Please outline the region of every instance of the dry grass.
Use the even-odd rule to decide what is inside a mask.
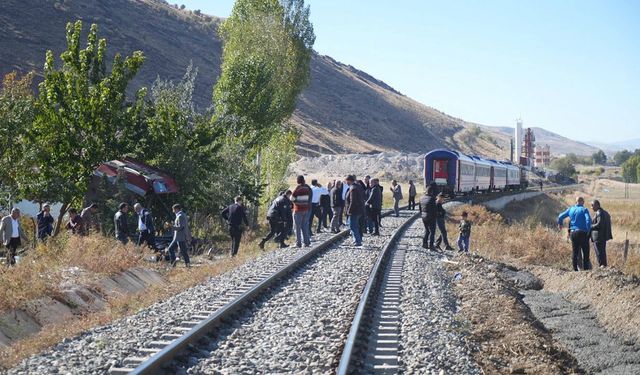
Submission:
[[[4,311],[18,308],[27,301],[36,299],[48,295],[55,295],[59,290],[59,285],[65,278],[65,271],[71,268],[76,267],[95,276],[105,276],[114,274],[136,266],[145,265],[141,251],[132,245],[124,246],[114,240],[99,236],[92,236],[82,237],[62,235],[45,243],[37,244],[36,249],[29,250],[21,259],[15,267],[1,267],[0,272],[0,311]]]
[[[166,299],[195,285],[205,282],[210,278],[224,273],[238,267],[246,262],[259,256],[261,252],[258,247],[259,237],[257,232],[249,231],[245,233],[239,255],[235,258],[225,257],[213,261],[202,257],[195,257],[192,262],[195,266],[189,269],[183,267],[167,268],[165,264],[149,263],[143,259],[151,253],[142,251],[131,245],[123,246],[111,239],[98,236],[80,238],[63,236],[44,245],[42,244],[15,267],[3,269],[0,275],[0,303],[3,310],[20,308],[25,302],[44,296],[54,296],[58,294],[60,282],[66,277],[65,269],[75,266],[84,270],[83,279],[74,281],[91,284],[92,280],[114,274],[135,267],[154,268],[163,275],[165,283],[150,286],[140,293],[121,295],[109,298],[107,310],[76,316],[71,321],[45,326],[38,334],[14,342],[11,346],[0,350],[0,369],[9,368],[25,358],[53,346],[65,338],[74,336],[84,331],[136,313],[152,304]],[[220,246],[227,249],[226,242],[222,242]]]
[[[469,217],[473,224],[470,247],[474,251],[490,259],[519,266],[526,265],[540,265],[566,269],[570,269],[572,252],[571,245],[568,241],[566,231],[560,231],[546,222],[534,222],[530,220],[509,225],[500,214],[491,212],[482,206],[460,206],[454,210],[453,214],[455,223],[459,221],[462,210],[469,212]],[[631,251],[625,264],[620,246],[614,242],[608,247],[608,265],[629,274],[640,275],[640,254],[636,251]],[[450,239],[453,244],[458,232],[455,224],[449,224]],[[596,264],[595,257],[592,251],[592,263]]]

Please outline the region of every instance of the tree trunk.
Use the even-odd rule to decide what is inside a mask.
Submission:
[[[63,218],[70,206],[70,203],[63,203],[60,209],[60,212],[56,221],[56,223],[53,234],[54,237],[58,235],[61,231]]]
[[[261,174],[261,150],[258,150],[257,154],[256,155],[256,164],[257,168],[256,179],[256,186],[260,186]],[[255,229],[258,227],[259,203],[255,203],[253,204],[252,213],[252,228]]]

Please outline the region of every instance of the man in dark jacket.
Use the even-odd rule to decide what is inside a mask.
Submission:
[[[86,234],[84,224],[82,219],[75,208],[72,208],[68,210],[69,216],[69,220],[66,225],[66,229],[72,233],[76,235],[83,236]]]
[[[139,203],[135,203],[134,206],[134,210],[138,217],[138,225],[137,225],[139,234],[137,244],[138,247],[145,243],[152,250],[156,251],[155,236],[155,229],[152,216],[150,212],[146,209]]]
[[[379,236],[379,216],[381,215],[382,203],[382,191],[379,184],[379,180],[375,178],[371,180],[371,186],[369,196],[366,201],[366,207],[368,207],[368,212],[369,216],[368,220],[369,232],[376,236]]]
[[[293,208],[293,204],[291,200],[292,192],[291,190],[286,190],[284,196],[285,204],[286,202],[285,209],[285,221],[283,231],[283,237],[286,241],[292,234],[293,228],[293,214],[292,210]]]
[[[123,202],[119,204],[118,209],[114,217],[114,221],[115,235],[116,239],[125,245],[129,242],[129,231],[127,218],[127,214],[129,209],[128,204]]]
[[[425,232],[422,247],[431,250],[435,250],[434,242],[437,219],[437,210],[436,199],[433,187],[428,186],[425,195],[421,198],[419,206],[424,227],[425,227]]]
[[[440,234],[436,241],[435,245],[439,248],[441,243],[444,242],[447,250],[453,250],[449,243],[448,238],[445,221],[446,219],[446,211],[443,206],[444,200],[444,193],[439,193],[436,198],[436,210],[437,214],[436,223],[439,230]]]
[[[417,190],[413,180],[409,180],[409,192],[408,209],[410,210],[414,210],[416,205],[416,202]]]
[[[349,186],[345,202],[345,212],[348,217],[348,221],[354,240],[354,246],[358,247],[362,246],[362,234],[360,231],[360,219],[364,213],[364,190],[361,184],[355,182],[355,177],[351,175],[346,178],[347,185]]]
[[[340,230],[340,223],[344,206],[344,201],[342,196],[343,186],[342,182],[340,180],[336,180],[330,194],[331,200],[331,205],[333,216],[331,222],[331,231],[334,233],[338,233]]]
[[[221,216],[227,221],[232,242],[231,255],[236,256],[238,252],[243,231],[242,223],[246,226],[249,225],[244,206],[242,197],[238,196],[234,199],[235,203],[227,207],[221,212]]]
[[[43,241],[52,234],[54,219],[50,212],[50,204],[44,204],[41,211],[37,214],[37,235],[38,239]]]
[[[270,232],[263,238],[259,244],[260,249],[264,250],[265,243],[275,236],[275,240],[280,246],[281,249],[289,246],[285,242],[285,233],[284,229],[286,220],[288,203],[285,192],[282,192],[279,196],[274,199],[269,207],[267,214],[267,220],[270,226]]]
[[[592,203],[592,208],[594,211],[594,216],[591,225],[591,240],[594,244],[596,256],[600,267],[607,267],[606,242],[612,239],[611,220],[609,213],[602,208],[598,200],[594,200]]]

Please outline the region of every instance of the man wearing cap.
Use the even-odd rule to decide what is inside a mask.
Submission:
[[[36,219],[37,223],[37,238],[42,241],[43,241],[48,237],[52,235],[54,219],[50,212],[50,204],[44,204],[41,211],[37,215]]]
[[[558,227],[562,231],[564,218],[570,218],[570,227],[569,227],[573,253],[572,260],[574,271],[579,271],[581,267],[583,271],[591,269],[591,264],[589,258],[590,253],[589,240],[589,233],[591,229],[591,218],[588,209],[584,207],[584,201],[583,197],[577,197],[575,205],[569,208],[558,216]]]
[[[15,257],[17,253],[17,249],[21,244],[21,239],[27,240],[19,221],[21,214],[19,208],[13,208],[10,215],[3,217],[0,222],[0,239],[2,243],[8,250],[8,265],[15,265]]]
[[[97,211],[98,207],[96,203],[92,203],[81,211],[80,216],[85,226],[85,229],[88,233],[94,231],[99,234],[100,230],[100,224],[95,215]]]
[[[129,231],[128,227],[127,214],[129,209],[128,204],[123,202],[119,204],[118,209],[119,209],[114,216],[114,222],[115,236],[118,241],[125,245],[129,242]]]

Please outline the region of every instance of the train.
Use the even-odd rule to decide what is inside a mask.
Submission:
[[[433,182],[437,184],[440,191],[452,197],[477,193],[487,193],[498,191],[522,190],[528,188],[528,171],[524,168],[507,161],[500,161],[473,155],[468,155],[451,149],[438,149],[428,152],[424,157],[424,182],[427,187]]]

